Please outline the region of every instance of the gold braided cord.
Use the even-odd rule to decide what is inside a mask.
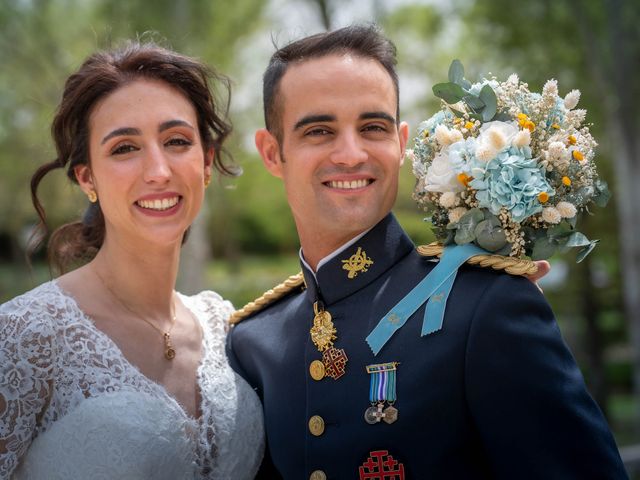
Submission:
[[[285,281],[264,293],[262,296],[248,303],[243,307],[232,314],[229,320],[230,325],[238,323],[251,314],[256,312],[268,305],[281,298],[294,289],[299,287],[305,282],[301,271],[298,273],[287,278]]]
[[[537,265],[530,260],[491,254],[472,256],[466,263],[473,265],[478,265],[482,267],[490,267],[496,270],[503,270],[510,274],[523,276],[536,274],[537,270]],[[444,249],[443,245],[435,242],[427,245],[419,246],[417,248],[418,253],[423,256],[427,256],[431,257],[436,256],[440,257]]]

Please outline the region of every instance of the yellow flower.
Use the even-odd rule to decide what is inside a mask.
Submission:
[[[584,160],[584,156],[581,152],[577,150],[573,150],[572,155],[575,160],[582,161]]]
[[[574,145],[575,145],[577,140],[576,140],[575,136],[571,135],[569,135],[568,140],[569,144]]]
[[[429,136],[429,132],[426,130],[423,131],[423,136],[424,138],[428,138]]]
[[[547,192],[540,192],[542,193],[538,194],[538,199],[540,202],[541,203],[545,203],[549,200],[549,196]]]
[[[563,176],[562,181],[562,183],[566,186],[571,186],[572,183],[570,178],[566,176]]]
[[[465,124],[464,128],[469,129],[467,130],[471,130],[474,126],[474,123],[473,123],[469,121],[468,120]]]
[[[529,117],[525,114],[520,112],[517,116],[518,122],[521,127],[527,129],[531,132],[533,132],[535,128],[535,123],[529,120]]]
[[[457,177],[458,181],[466,187],[467,187],[469,182],[474,179],[472,178],[474,177],[469,176],[464,173],[461,173],[457,175]]]
[[[560,129],[560,125],[556,123],[555,123],[550,126],[555,129]]]

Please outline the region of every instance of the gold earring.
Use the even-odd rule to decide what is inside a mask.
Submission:
[[[207,188],[211,182],[211,177],[209,176],[210,177],[205,177],[204,181],[204,185],[206,189]]]
[[[98,198],[97,193],[93,190],[89,190],[91,191],[87,192],[87,196],[89,200],[91,203],[95,203],[96,202]]]

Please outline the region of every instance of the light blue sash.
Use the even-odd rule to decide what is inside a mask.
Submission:
[[[421,337],[437,331],[442,328],[446,303],[454,282],[459,267],[470,258],[487,252],[472,244],[446,246],[439,262],[430,273],[385,315],[365,339],[376,356],[395,332],[402,327],[411,315],[427,301],[427,305],[421,332]]]

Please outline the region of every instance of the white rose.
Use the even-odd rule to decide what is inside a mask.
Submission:
[[[514,138],[519,133],[519,129],[516,122],[491,121],[482,125],[479,135],[476,140],[476,152],[480,152],[484,158],[488,157],[487,152],[499,152],[506,146],[511,144]]]
[[[447,148],[436,155],[433,160],[427,171],[425,181],[425,190],[433,192],[457,192],[462,191],[466,188],[458,181],[457,176],[449,160]]]

